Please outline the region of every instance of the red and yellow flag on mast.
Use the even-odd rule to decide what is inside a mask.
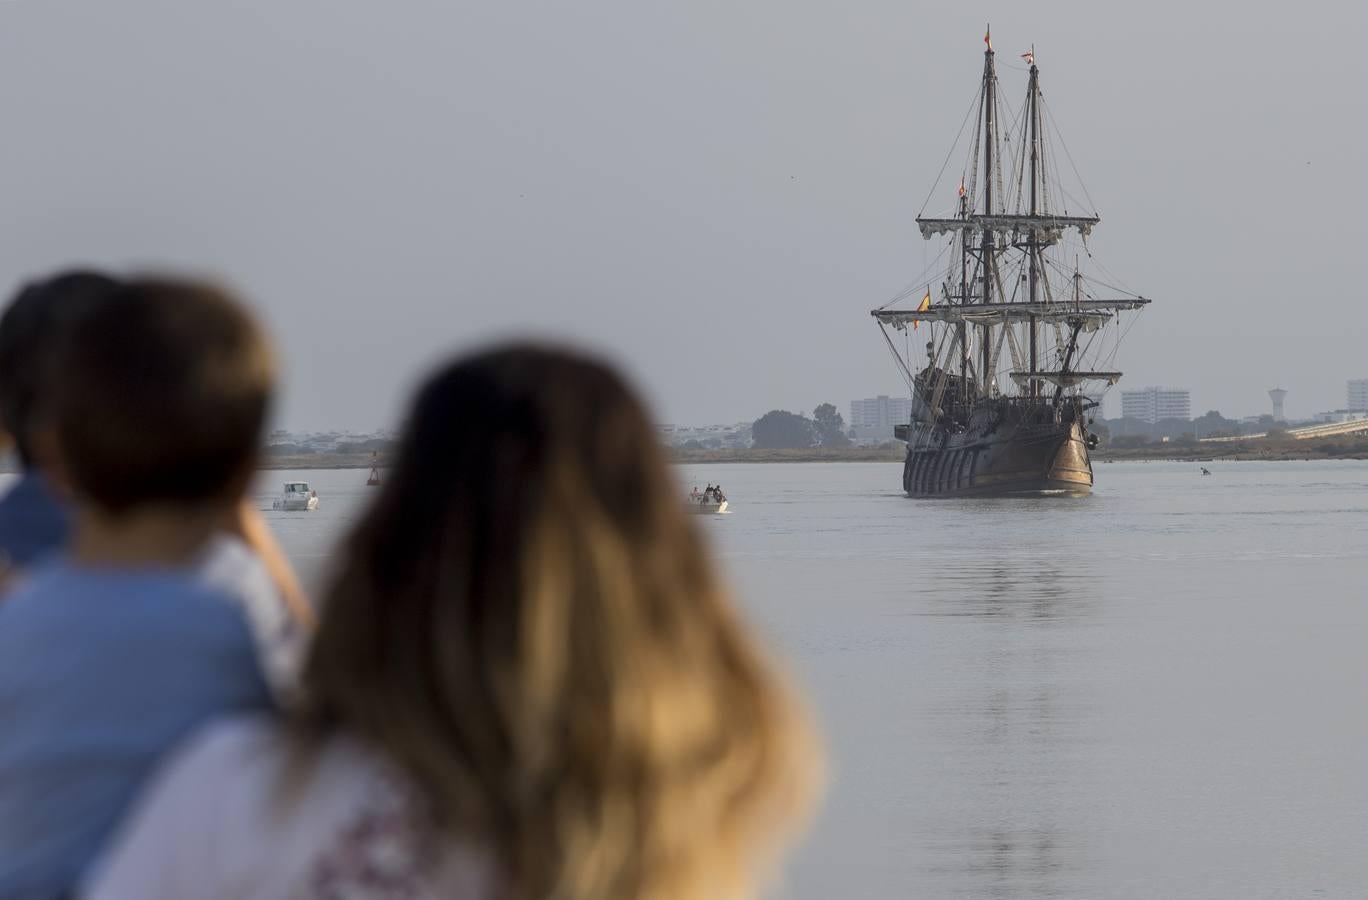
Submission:
[[[930,309],[931,301],[931,292],[928,288],[923,298],[916,309],[917,312],[924,312]],[[913,324],[914,331],[918,329],[920,322],[914,319]]]
[[[989,52],[993,50],[991,42],[991,32],[990,28],[986,28],[985,34],[984,41]]]

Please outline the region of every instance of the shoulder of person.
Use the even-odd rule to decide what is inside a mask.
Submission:
[[[242,610],[252,624],[253,630],[274,640],[297,636],[298,631],[281,594],[266,565],[253,548],[234,535],[220,534],[213,537],[201,555],[196,570],[196,576],[201,584],[225,596]]]
[[[200,555],[196,570],[197,576],[202,583],[228,594],[233,599],[248,606],[267,603],[274,609],[282,608],[276,589],[264,564],[253,550],[241,539],[229,534],[218,534],[211,539]]]
[[[295,730],[288,719],[275,715],[253,715],[224,719],[204,727],[173,755],[164,771],[165,789],[214,794],[214,803],[229,802],[249,818],[285,820],[289,813],[327,817],[330,811],[348,809],[367,783],[389,783],[395,776],[383,758],[343,734],[315,735]]]
[[[97,727],[144,736],[158,731],[178,738],[199,724],[230,711],[269,708],[274,702],[256,659],[251,634],[241,615],[211,591],[189,580],[158,575],[143,578],[64,571],[65,567],[51,566],[34,573],[20,589],[0,603],[0,704],[10,716],[24,711],[38,722],[54,722],[63,715],[80,716],[84,735]]]
[[[245,716],[219,720],[203,727],[173,754],[165,771],[165,778],[195,776],[208,769],[232,776],[249,776],[254,768],[272,763],[288,738],[274,716]]]
[[[270,716],[227,719],[205,726],[170,755],[151,780],[86,879],[82,896],[90,900],[137,897],[152,900],[182,896],[248,896],[254,893],[237,891],[249,885],[256,842],[272,840],[261,800],[273,789],[287,752],[288,737]]]
[[[291,616],[277,587],[263,562],[245,542],[225,533],[214,537],[202,555],[197,574],[202,584],[219,593],[241,613],[250,632],[262,673],[277,701],[286,707],[298,700],[298,672],[305,637]]]
[[[444,840],[426,828],[413,792],[381,755],[342,734],[316,739],[296,736],[276,718],[229,719],[202,731],[166,765],[91,878],[88,900],[137,897],[143,900],[178,896],[178,890],[202,897],[276,897],[349,895],[348,890],[389,881],[424,886],[411,896],[488,898],[491,881],[487,858],[464,843]]]
[[[0,549],[4,550],[13,564],[19,567],[30,567],[61,551],[69,537],[70,523],[66,509],[56,498],[44,479],[37,475],[24,474],[0,497]]]
[[[107,724],[142,708],[140,727],[149,728],[156,721],[179,735],[214,716],[237,710],[268,708],[275,702],[258,661],[251,632],[242,615],[211,589],[172,572],[92,572],[54,563],[37,572],[0,607],[0,682],[11,689],[14,701],[29,709],[49,707],[49,718],[66,704],[69,712],[84,708]]]
[[[34,624],[65,615],[65,607],[73,594],[69,568],[61,557],[52,557],[37,565],[23,568],[8,565],[4,570],[7,590],[0,604],[0,614],[7,627],[0,630],[1,634],[21,626],[24,621]]]

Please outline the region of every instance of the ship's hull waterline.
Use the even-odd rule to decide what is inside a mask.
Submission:
[[[1076,422],[1024,426],[1006,434],[985,434],[971,430],[959,433],[936,432],[925,447],[910,443],[904,467],[903,486],[908,496],[918,498],[953,498],[1023,496],[1058,494],[1075,496],[1089,494],[1093,481],[1088,445],[1082,427]]]

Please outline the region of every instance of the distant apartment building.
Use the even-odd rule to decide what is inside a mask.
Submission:
[[[1122,417],[1136,419],[1152,424],[1165,419],[1191,420],[1190,392],[1186,389],[1149,386],[1139,389],[1122,391]]]
[[[879,442],[894,439],[894,425],[910,423],[913,402],[910,397],[892,397],[881,395],[877,397],[851,401],[849,427],[856,442],[865,443]]]
[[[1354,379],[1347,381],[1347,409],[1351,412],[1368,412],[1368,379]]]

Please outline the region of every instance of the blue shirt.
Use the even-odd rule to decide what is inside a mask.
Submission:
[[[72,526],[68,512],[44,477],[31,471],[21,476],[19,480],[0,500],[0,552],[5,556],[0,561],[19,568],[28,568],[44,558],[66,548]]]
[[[270,701],[240,609],[223,596],[197,582],[194,571],[83,569],[59,560],[44,567],[0,605],[0,898],[48,898],[70,891],[97,854],[161,756],[196,727],[221,714],[269,708]]]

